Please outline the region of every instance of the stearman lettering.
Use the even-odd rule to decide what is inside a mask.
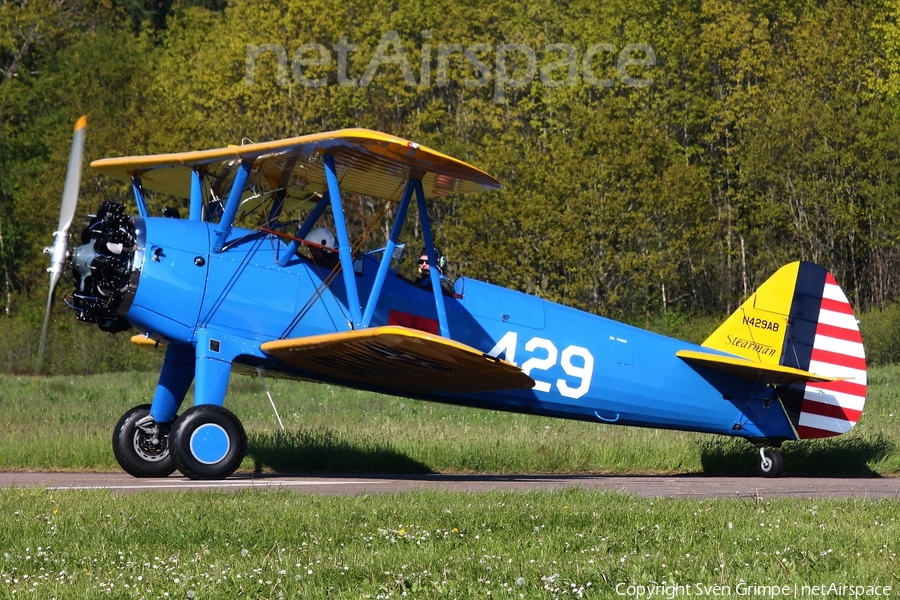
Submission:
[[[728,335],[727,338],[728,345],[743,349],[749,349],[759,354],[776,357],[776,351],[773,347],[750,340],[745,339],[730,335]]]

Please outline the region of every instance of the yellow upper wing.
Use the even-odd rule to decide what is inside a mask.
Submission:
[[[132,176],[140,176],[143,189],[190,198],[191,169],[197,169],[212,182],[213,190],[219,198],[225,195],[240,163],[246,160],[253,162],[249,194],[264,190],[285,189],[288,202],[308,200],[315,193],[327,189],[321,155],[333,155],[342,192],[358,193],[386,199],[400,199],[407,178],[421,178],[426,197],[499,189],[500,185],[495,178],[468,164],[410,141],[379,132],[363,129],[347,129],[275,141],[209,150],[157,155],[99,159],[90,165],[105,175],[128,182]]]
[[[511,389],[531,389],[535,382],[513,364],[489,356],[469,346],[435,335],[399,326],[383,326],[352,331],[308,337],[266,342],[259,347],[265,353],[292,365],[352,387],[354,383],[390,391],[400,395],[417,395],[442,392],[463,393]]]

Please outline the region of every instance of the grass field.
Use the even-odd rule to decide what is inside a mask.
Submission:
[[[658,587],[653,597],[814,597],[803,588],[831,584],[897,596],[900,500],[650,500],[574,489],[548,493],[490,493],[477,495],[431,492],[350,497],[315,497],[293,492],[112,493],[0,490],[0,598],[506,598],[651,597],[648,588]]]
[[[320,497],[284,491],[115,493],[0,489],[0,598],[486,598],[671,598],[691,596],[749,598],[898,595],[899,501],[762,499],[722,500],[652,500],[574,489],[556,492],[464,494],[432,492],[351,497]],[[242,469],[318,472],[571,472],[752,473],[756,462],[749,445],[711,436],[634,429],[458,408],[310,384],[269,382],[287,431],[281,432],[259,381],[234,377],[227,402],[249,430],[250,448]],[[122,412],[152,397],[155,373],[132,372],[84,377],[0,377],[0,470],[117,470],[110,447],[111,429]],[[829,440],[785,445],[786,475],[900,474],[898,404],[900,367],[870,369],[869,399],[863,420],[850,434]]]
[[[275,381],[268,382],[287,430],[281,432],[260,381],[235,375],[225,404],[240,417],[249,434],[249,450],[241,469],[311,472],[334,472],[669,473],[753,474],[757,462],[751,446],[745,442],[714,436],[611,426],[447,406],[315,384]],[[123,412],[152,398],[156,377],[155,373],[131,372],[103,375],[42,377],[0,376],[0,470],[118,470],[111,449],[111,430]],[[786,444],[783,449],[786,475],[900,475],[900,367],[883,367],[869,369],[869,396],[862,421],[850,434],[826,440]]]

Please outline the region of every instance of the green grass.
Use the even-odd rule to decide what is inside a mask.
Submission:
[[[235,375],[232,380],[226,405],[238,415],[249,433],[249,450],[241,469],[311,472],[620,473],[676,473],[753,474],[757,462],[751,446],[742,441],[713,436],[561,420],[447,406],[315,384],[275,381],[269,383],[287,431],[280,431],[260,381]],[[130,371],[116,374],[44,377],[0,376],[0,470],[118,470],[111,449],[111,430],[123,412],[152,398],[156,374]],[[900,475],[900,452],[895,441],[900,439],[900,366],[870,368],[869,397],[861,423],[847,435],[822,440],[786,444],[783,450],[787,475]]]
[[[320,497],[281,491],[116,494],[104,492],[0,490],[0,598],[298,598],[500,597],[504,598],[617,597],[616,586],[643,585],[732,586],[732,597],[766,597],[738,592],[740,586],[829,584],[896,586],[900,500],[648,500],[617,494],[572,489],[558,492],[465,494],[440,492],[349,497]]]

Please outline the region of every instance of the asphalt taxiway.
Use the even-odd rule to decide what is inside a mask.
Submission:
[[[443,475],[344,475],[312,476],[276,473],[237,473],[222,481],[193,481],[177,474],[162,479],[138,479],[123,473],[50,472],[0,472],[0,488],[43,488],[53,490],[108,490],[118,492],[184,491],[257,489],[262,490],[283,490],[322,495],[346,495],[400,493],[424,490],[441,490],[476,493],[494,490],[512,491],[553,490],[576,487],[586,489],[622,492],[642,497],[677,498],[761,498],[784,497],[807,498],[900,498],[900,478],[856,478],[786,477],[769,479],[760,477],[715,477],[684,475],[671,476],[663,475]]]

